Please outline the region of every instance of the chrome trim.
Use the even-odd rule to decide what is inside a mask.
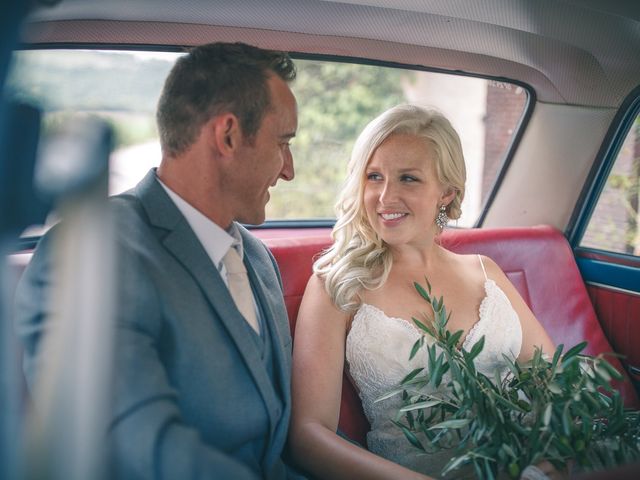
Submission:
[[[589,282],[589,281],[585,283],[588,285],[593,286],[616,292],[640,297],[640,292],[633,291],[621,288],[603,284],[595,282]]]

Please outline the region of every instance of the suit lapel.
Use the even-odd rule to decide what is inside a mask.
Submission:
[[[166,248],[184,267],[192,276],[201,289],[235,344],[262,396],[269,414],[272,434],[275,427],[277,414],[274,410],[277,405],[274,388],[257,350],[254,341],[250,338],[245,325],[246,321],[239,312],[223,280],[186,220],[155,178],[155,168],[136,186],[136,194],[145,208],[151,224],[168,232],[160,240]],[[267,301],[263,305],[265,311],[269,310]]]

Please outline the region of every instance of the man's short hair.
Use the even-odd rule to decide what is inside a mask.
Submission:
[[[267,82],[269,74],[275,74],[287,82],[295,79],[296,69],[288,53],[262,49],[241,43],[212,43],[193,48],[188,54],[178,59],[167,78],[159,101],[156,117],[163,154],[167,156],[175,156],[184,152],[195,140],[203,124],[219,113],[230,112],[237,116],[245,139],[252,141],[270,104],[270,97]]]

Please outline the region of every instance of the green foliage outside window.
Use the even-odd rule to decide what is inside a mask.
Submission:
[[[637,116],[619,152],[605,186],[601,194],[582,241],[580,245],[614,252],[640,256],[640,116]]]

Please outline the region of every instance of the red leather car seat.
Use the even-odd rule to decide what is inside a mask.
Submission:
[[[529,228],[446,230],[439,239],[444,247],[458,253],[479,253],[492,258],[508,276],[556,344],[564,343],[566,349],[584,340],[590,342],[585,352],[592,355],[613,350],[602,331],[570,247],[562,234],[554,228],[542,226]],[[285,299],[293,336],[300,302],[316,256],[331,244],[330,231],[326,229],[298,230],[263,231],[255,232],[263,239],[274,255],[282,273]],[[343,378],[343,386],[339,428],[356,441],[366,446],[366,433],[369,429],[356,391],[345,374]],[[638,407],[640,403],[634,388],[618,359],[610,356],[609,361],[625,375],[625,379],[615,386],[620,390],[628,406]]]

